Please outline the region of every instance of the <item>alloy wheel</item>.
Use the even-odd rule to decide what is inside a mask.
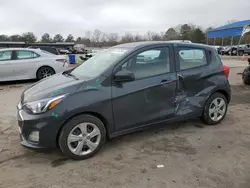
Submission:
[[[221,120],[225,114],[226,112],[226,103],[224,99],[222,98],[215,98],[211,103],[209,107],[209,116],[212,120],[216,122]]]
[[[94,124],[89,122],[84,122],[86,123],[82,123],[74,127],[70,132],[67,139],[67,144],[69,149],[72,153],[76,155],[81,156],[87,155],[91,153],[99,146],[101,139],[101,133],[98,127]]]
[[[50,68],[44,68],[42,69],[41,69],[39,73],[40,73],[40,77],[43,78],[49,77],[50,76],[54,74],[53,70]]]

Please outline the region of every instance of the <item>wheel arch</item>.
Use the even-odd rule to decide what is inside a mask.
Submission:
[[[36,72],[36,78],[38,78],[38,71],[42,68],[47,67],[51,68],[54,72],[55,73],[56,73],[55,69],[52,67],[48,65],[42,65],[39,67],[38,68]]]
[[[73,115],[68,118],[68,119],[64,121],[57,134],[56,143],[58,145],[60,134],[63,128],[66,124],[68,122],[75,117],[83,115],[91,115],[97,118],[103,123],[106,130],[106,134],[107,138],[111,138],[110,137],[108,129],[109,131],[109,125],[107,119],[99,113],[90,111],[84,111],[86,112],[81,112]]]
[[[217,90],[210,95],[210,96],[217,92],[220,93],[226,97],[228,103],[229,103],[231,99],[229,93],[227,91],[223,90]]]
[[[219,93],[225,96],[228,102],[229,103],[231,99],[230,94],[224,89],[218,89],[211,92],[211,93],[207,95],[204,105],[202,111],[202,115],[204,113],[204,109],[208,100],[213,94],[218,93]]]

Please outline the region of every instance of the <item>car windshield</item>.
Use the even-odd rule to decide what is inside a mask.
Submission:
[[[97,53],[92,57],[73,70],[71,73],[77,77],[95,77],[100,75],[109,67],[114,63],[121,57],[127,53],[128,51],[128,49],[120,48],[111,48]]]

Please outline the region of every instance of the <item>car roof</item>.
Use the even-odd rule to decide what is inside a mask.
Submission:
[[[37,52],[41,52],[41,50],[39,49],[25,48],[3,48],[1,49],[0,50],[1,51],[8,51],[21,50],[25,50]]]
[[[136,42],[126,43],[114,46],[113,48],[125,48],[136,49],[149,46],[153,45],[164,44],[181,44],[186,46],[195,47],[200,47],[207,48],[211,49],[212,47],[208,45],[196,43],[183,42],[177,41],[144,41],[142,42]]]

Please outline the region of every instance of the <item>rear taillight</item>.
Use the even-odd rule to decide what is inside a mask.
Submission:
[[[229,77],[229,73],[230,71],[228,67],[224,65],[222,65],[222,69],[224,73],[227,78]]]

